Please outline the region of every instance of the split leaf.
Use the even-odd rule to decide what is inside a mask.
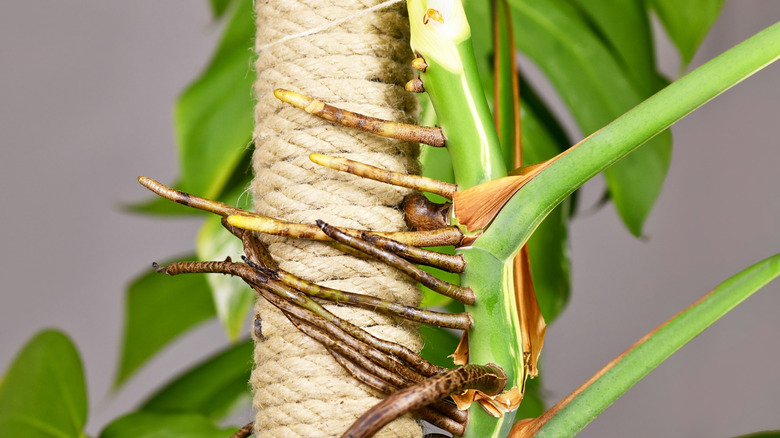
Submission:
[[[538,2],[527,0],[509,0],[513,10],[514,28],[524,30],[514,34],[518,48],[527,55],[545,72],[564,100],[585,135],[595,132],[650,95],[635,86],[632,78],[576,8],[567,2]],[[665,131],[606,171],[605,175],[611,196],[622,219],[633,234],[641,235],[644,222],[660,192],[671,158],[671,134]]]

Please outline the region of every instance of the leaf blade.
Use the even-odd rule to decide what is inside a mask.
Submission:
[[[717,18],[724,4],[724,0],[651,0],[650,3],[658,15],[662,24],[679,51],[682,59],[681,72],[690,63],[698,48]]]
[[[245,396],[249,398],[248,384],[251,370],[251,360],[254,344],[248,340],[223,350],[189,369],[167,384],[144,402],[140,410],[148,412],[167,413],[196,413],[213,420],[219,420],[229,413],[239,400]]]
[[[213,317],[216,313],[205,277],[197,275],[185,275],[171,277],[151,271],[135,279],[126,291],[125,324],[119,367],[113,386],[117,388],[149,359],[166,345],[191,328]],[[165,262],[170,263],[176,261],[194,261],[196,257],[192,256]]]
[[[238,339],[256,295],[240,278],[217,274],[206,274],[205,278],[210,288],[210,292],[214,302],[217,316],[230,340],[234,342]],[[221,217],[211,216],[206,219],[198,234],[196,245],[197,255],[200,260],[223,260],[229,257],[234,260],[239,260],[243,251],[242,243],[222,226]]]
[[[527,0],[509,0],[513,10],[514,28],[523,30],[515,35],[518,48],[525,53],[545,72],[564,100],[584,134],[590,134],[601,128],[647,97],[634,84],[631,77],[575,8],[564,2],[534,2]],[[605,177],[616,208],[625,224],[634,235],[641,235],[644,222],[660,192],[670,163],[671,152],[671,134],[666,132],[658,135],[642,147],[605,172]]]
[[[174,112],[181,167],[181,182],[182,190],[208,198],[215,198],[221,193],[246,151],[246,146],[250,143],[253,124],[253,103],[251,97],[251,87],[254,79],[251,67],[251,42],[254,35],[254,26],[251,0],[241,0],[236,3],[216,52],[205,71],[183,92],[176,104]]]
[[[56,330],[44,330],[33,337],[16,357],[0,383],[0,436],[39,437],[82,437],[87,417],[87,398],[85,380],[82,364],[77,349],[67,336]]]
[[[732,48],[660,91],[559,157],[514,195],[496,217],[491,226],[473,245],[489,252],[499,259],[505,260],[514,255],[527,240],[529,236],[549,212],[586,181],[624,156],[713,98],[780,58],[780,24],[774,24]],[[500,230],[514,229],[513,239],[505,239]]]
[[[209,420],[201,416],[193,414],[165,414],[146,412],[135,412],[122,417],[109,424],[100,434],[100,438],[224,438],[232,435],[239,427],[219,429]]]

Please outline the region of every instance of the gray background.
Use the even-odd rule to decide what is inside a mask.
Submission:
[[[141,173],[170,183],[178,174],[170,110],[177,94],[208,60],[217,36],[204,1],[25,1],[5,2],[0,19],[0,175],[3,291],[0,295],[0,370],[4,370],[23,343],[43,326],[63,329],[76,341],[86,366],[91,408],[88,430],[94,434],[113,417],[131,409],[144,395],[198,359],[218,350],[226,341],[216,323],[203,324],[153,360],[116,394],[108,393],[116,365],[123,314],[123,291],[129,279],[148,268],[151,261],[191,251],[198,223],[191,220],[160,220],[122,214],[120,204],[147,198],[134,178]],[[549,328],[544,353],[544,385],[550,402],[563,397],[642,335],[739,270],[778,251],[780,244],[779,148],[780,64],[757,74],[676,125],[674,158],[665,188],[645,228],[646,239],[636,240],[623,228],[611,206],[596,212],[589,210],[605,187],[599,177],[585,187],[579,215],[571,224],[572,300],[560,320]],[[650,375],[581,433],[585,437],[622,436],[726,437],[780,426],[780,319],[780,283],[775,283],[740,306]],[[730,1],[694,61],[696,66],[780,18],[780,2],[773,0]],[[675,74],[677,57],[665,39],[658,44],[665,73]],[[245,412],[236,421],[248,420]]]

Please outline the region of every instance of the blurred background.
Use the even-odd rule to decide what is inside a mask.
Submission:
[[[211,20],[206,1],[6,1],[0,19],[0,202],[2,261],[0,265],[0,370],[5,370],[21,346],[42,327],[63,329],[76,342],[86,369],[90,403],[89,433],[97,433],[108,421],[129,410],[162,383],[228,343],[216,320],[198,327],[155,358],[116,393],[111,393],[121,339],[124,291],[130,279],[150,269],[151,262],[191,252],[200,220],[164,220],[124,213],[121,205],[149,198],[135,178],[143,174],[171,184],[178,174],[171,109],[178,92],[206,65],[220,31]],[[545,395],[554,404],[644,334],[736,272],[780,250],[780,108],[780,64],[765,69],[686,118],[674,128],[675,144],[673,161],[664,190],[645,227],[645,238],[632,238],[612,208],[593,209],[605,187],[600,177],[585,186],[571,229],[572,297],[567,309],[549,329],[543,355]],[[780,402],[780,283],[775,282],[733,311],[657,369],[582,432],[582,437],[633,436],[727,437],[765,429],[780,429],[777,413]],[[779,19],[780,2],[773,0],[729,1],[692,63],[695,67]],[[678,72],[678,55],[666,39],[656,41],[663,72],[672,77]],[[573,138],[581,138],[570,118],[560,111]],[[555,100],[554,90],[534,75],[536,84]],[[534,70],[526,61],[524,71]]]

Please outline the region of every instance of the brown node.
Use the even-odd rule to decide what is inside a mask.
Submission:
[[[444,228],[449,226],[449,215],[452,204],[448,203],[442,204],[435,203],[430,201],[421,193],[412,193],[404,198],[401,205],[405,215],[406,222],[411,228],[422,231],[434,230]]]
[[[408,81],[405,85],[405,89],[410,92],[417,93],[421,93],[425,92],[423,81],[418,77]]]

